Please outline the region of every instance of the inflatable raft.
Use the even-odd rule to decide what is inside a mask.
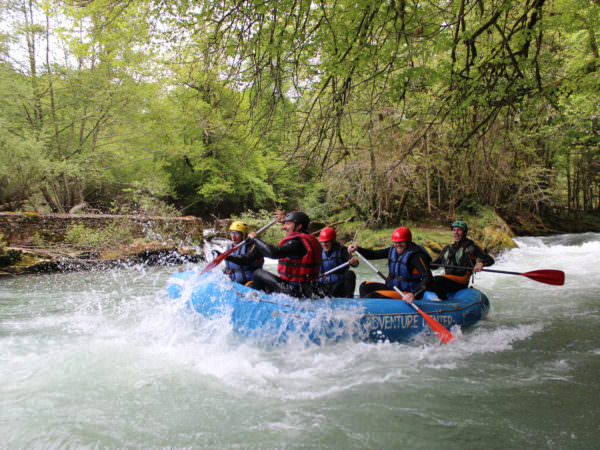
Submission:
[[[209,319],[227,317],[235,333],[264,342],[280,343],[292,340],[310,341],[318,344],[350,338],[365,341],[379,341],[406,342],[423,333],[431,333],[429,326],[415,310],[403,301],[394,299],[344,298],[329,298],[313,300],[296,299],[282,294],[267,294],[230,281],[226,276],[217,273],[200,275],[200,270],[189,270],[175,273],[167,282],[167,295],[175,301],[181,301],[186,307]],[[448,329],[457,326],[464,328],[471,327],[486,316],[490,306],[487,296],[478,290],[470,288],[459,291],[445,301],[434,300],[435,294],[427,292],[422,300],[414,301],[418,306]]]

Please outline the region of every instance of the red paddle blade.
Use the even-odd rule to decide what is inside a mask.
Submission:
[[[555,270],[537,270],[533,271],[527,272],[520,274],[534,280],[544,283],[552,285],[564,285],[565,275],[563,271]]]
[[[451,341],[454,337],[448,330],[437,321],[433,318],[414,305],[417,310],[422,316],[427,323],[442,342],[446,344]]]
[[[200,275],[201,275],[213,269],[213,268],[217,266],[228,256],[235,250],[235,247],[232,248],[222,253],[218,256],[212,261],[207,264],[200,273]]]

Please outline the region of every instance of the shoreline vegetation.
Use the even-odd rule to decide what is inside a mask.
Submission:
[[[213,231],[203,238],[201,224],[175,237],[171,231],[155,224],[161,221],[193,220],[203,223],[199,218],[152,218],[153,226],[149,226],[140,231],[131,226],[131,216],[111,216],[113,221],[93,228],[78,223],[79,216],[71,215],[74,222],[66,227],[63,234],[51,233],[48,228],[34,225],[15,242],[8,239],[9,233],[5,223],[0,228],[0,276],[105,269],[138,265],[176,265],[204,262],[203,243],[216,238],[227,238],[227,229],[232,219],[215,219],[204,227]],[[543,219],[538,216],[521,217],[519,222],[509,224],[490,209],[476,215],[461,215],[461,219],[466,220],[470,229],[469,236],[489,253],[495,255],[517,246],[512,238],[519,235],[545,235],[575,232],[600,231],[600,215],[591,213],[586,214],[578,213],[548,216]],[[315,220],[311,223],[311,231],[316,234],[324,227],[333,225],[337,229],[339,241],[345,243],[355,240],[365,247],[383,247],[389,244],[389,240],[393,227],[370,229],[366,223],[347,219],[325,221]],[[425,221],[406,221],[401,224],[411,228],[414,241],[422,245],[434,256],[452,239],[448,223],[432,219]],[[234,218],[246,221],[251,229],[258,229],[269,218],[264,211],[258,214],[253,213]],[[281,239],[281,231],[275,226],[263,235],[264,241],[276,243]],[[45,217],[46,226],[53,223]]]

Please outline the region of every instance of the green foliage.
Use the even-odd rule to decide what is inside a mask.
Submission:
[[[106,237],[96,230],[90,229],[84,225],[74,224],[67,229],[64,240],[65,242],[78,245],[94,247],[98,247],[102,243],[106,242]]]
[[[470,196],[462,199],[459,204],[457,210],[458,214],[464,214],[464,213],[472,215],[476,215],[480,213],[485,206],[481,204],[480,200],[472,196]]]
[[[109,211],[113,214],[138,215],[155,216],[177,217],[181,215],[177,209],[173,205],[166,202],[151,193],[146,189],[141,187],[135,188],[127,188],[122,190],[124,195],[122,199],[118,201],[114,200],[111,202]],[[132,183],[135,185],[138,183]]]
[[[232,220],[240,220],[248,225],[250,231],[256,231],[274,220],[275,217],[273,211],[262,210],[257,211],[246,211],[239,215],[232,216]],[[283,237],[280,225],[276,223],[267,230],[261,235],[261,239],[267,242],[275,244],[279,242]]]
[[[31,241],[31,245],[35,247],[41,247],[39,248],[45,247],[49,244],[48,243],[44,238],[41,233],[37,232],[32,233]]]
[[[335,204],[329,202],[327,198],[327,189],[325,184],[319,181],[315,181],[306,185],[304,194],[300,201],[299,208],[307,213],[312,220],[323,220],[327,221],[332,219],[332,213],[335,208]]]
[[[101,229],[93,229],[81,224],[74,224],[69,226],[65,234],[64,241],[71,244],[82,247],[104,248],[119,242],[130,242],[132,238],[131,230],[126,226],[115,223]]]
[[[267,142],[260,142],[248,127],[242,97],[237,93],[223,87],[221,83],[198,75],[199,79],[193,82],[200,84],[196,89],[176,88],[168,94],[163,112],[156,120],[165,121],[164,113],[170,115],[168,132],[160,136],[160,140],[168,142],[172,149],[162,160],[164,169],[183,213],[203,215],[213,212],[217,206],[222,214],[273,205],[278,197],[273,185],[269,180],[269,172],[279,166],[270,156],[271,150]],[[219,97],[214,96],[213,92],[219,92]]]
[[[387,226],[434,217],[442,221],[459,214],[483,214],[489,206],[515,217],[524,210],[538,215],[557,206],[590,211],[600,206],[599,52],[600,4],[587,0],[540,2],[412,2],[380,1],[292,2],[288,0],[258,1],[134,1],[122,3],[99,0],[82,4],[47,2],[40,9],[35,2],[3,2],[3,24],[10,34],[0,36],[0,204],[6,209],[31,208],[43,197],[47,210],[65,212],[84,201],[105,212],[115,200],[119,210],[162,215],[180,213],[223,217],[249,210],[304,209],[315,219],[325,220],[350,213],[374,226]],[[10,43],[17,40],[36,43],[18,64]],[[64,57],[42,54],[45,47],[66,49]],[[37,23],[8,23],[6,16],[23,21],[24,12]]]
[[[13,210],[22,207],[27,198],[38,188],[43,178],[43,172],[48,163],[43,149],[47,141],[46,136],[38,130],[28,127],[19,119],[22,115],[19,105],[21,99],[28,98],[31,94],[31,88],[27,79],[16,72],[6,63],[0,63],[0,203],[13,203]]]

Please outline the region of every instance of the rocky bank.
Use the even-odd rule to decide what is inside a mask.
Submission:
[[[135,264],[158,265],[180,264],[186,262],[198,262],[202,260],[203,231],[204,227],[202,220],[195,217],[160,217],[120,215],[11,213],[2,212],[0,216],[0,275],[10,275],[117,267]]]

